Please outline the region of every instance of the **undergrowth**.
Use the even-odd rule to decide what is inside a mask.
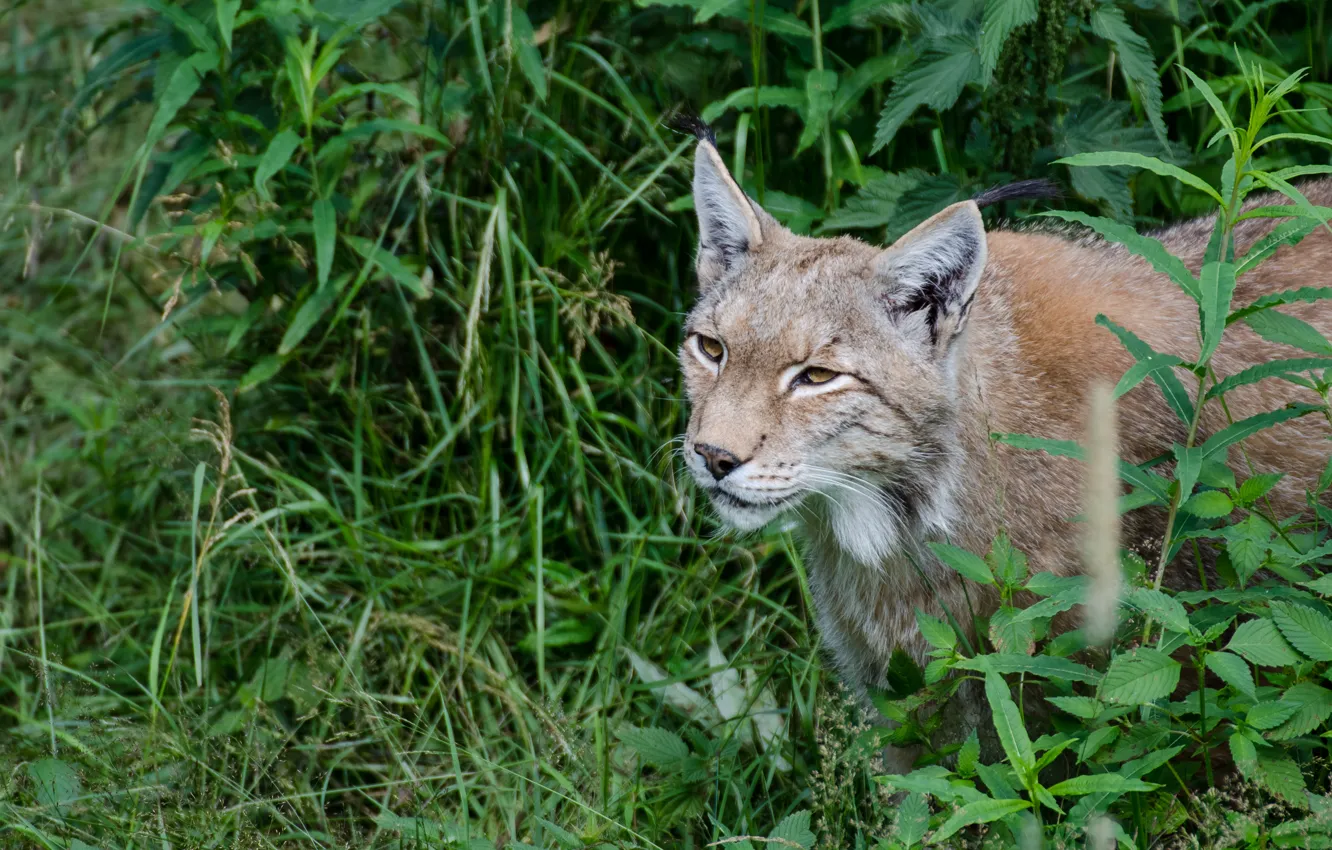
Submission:
[[[1323,686],[1324,587],[1306,582],[1323,537],[1256,512],[1222,526],[1223,502],[1248,512],[1264,482],[1231,481],[1199,445],[1193,482],[1139,469],[1133,504],[1173,508],[1169,551],[1197,537],[1223,535],[1234,583],[1195,597],[1158,593],[1150,565],[1125,597],[1122,650],[1074,662],[1069,638],[1044,638],[1044,619],[1083,591],[1024,574],[1021,557],[1000,546],[988,562],[956,556],[975,578],[1038,591],[1045,601],[1008,624],[1032,630],[1033,654],[962,651],[938,623],[939,665],[901,672],[903,692],[880,700],[904,737],[923,731],[903,707],[937,694],[945,667],[985,678],[1000,719],[1017,710],[1000,678],[1021,673],[1060,702],[1044,738],[1009,723],[1005,761],[986,765],[966,747],[904,778],[879,777],[873,752],[883,733],[846,701],[821,665],[799,550],[782,530],[742,543],[718,534],[672,466],[670,445],[684,423],[673,356],[692,283],[687,140],[664,129],[661,117],[685,106],[716,122],[738,179],[793,230],[893,239],[946,204],[1005,179],[1048,174],[1069,187],[1068,206],[1139,225],[1217,209],[1228,228],[1245,191],[1328,158],[1328,39],[1320,3],[882,2],[363,2],[286,0],[119,4],[55,0],[0,9],[0,103],[5,111],[0,305],[0,843],[51,848],[174,846],[687,847],[876,847],[956,840],[1017,841],[1035,818],[1061,843],[1109,810],[1122,841],[1197,840],[1200,846],[1283,846],[1289,834],[1322,841],[1326,765],[1318,737],[1332,708]],[[1231,323],[1228,288],[1246,261],[1226,250],[1225,227],[1203,276],[1175,281],[1202,297],[1204,340]],[[1133,351],[1163,389],[1180,375],[1220,394],[1205,364]],[[1226,683],[1168,704],[1176,648]],[[1244,779],[1205,793],[1208,753],[1229,752]],[[1326,408],[1325,363],[1281,372],[1312,387],[1311,416]],[[1257,88],[1264,121],[1230,130]],[[1325,211],[1299,208],[1283,235],[1293,239]],[[1253,590],[1258,567],[1275,572],[1280,593]],[[1078,219],[1119,240],[1102,219]]]

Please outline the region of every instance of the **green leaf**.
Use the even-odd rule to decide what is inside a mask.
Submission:
[[[241,0],[215,0],[215,7],[218,29],[226,52],[230,53],[232,49],[232,39],[236,17],[241,5]]]
[[[939,559],[943,563],[953,569],[961,575],[978,583],[994,585],[995,581],[989,567],[982,558],[965,550],[950,544],[930,542],[926,545]]]
[[[1280,725],[1299,709],[1298,704],[1281,701],[1265,701],[1256,704],[1250,708],[1245,719],[1248,724],[1257,729],[1269,729]]]
[[[1189,621],[1186,610],[1180,602],[1161,591],[1149,588],[1136,588],[1123,598],[1123,602],[1173,631],[1183,634],[1191,634],[1194,630]]]
[[[978,776],[993,797],[1000,799],[1018,799],[1021,797],[1012,786],[1011,781],[1014,777],[1010,767],[1004,764],[994,765],[978,764],[977,769]]]
[[[1322,614],[1308,607],[1292,603],[1273,601],[1270,605],[1273,621],[1284,636],[1294,648],[1309,658],[1316,661],[1332,661],[1332,621]]]
[[[981,70],[981,61],[974,42],[965,36],[953,36],[936,41],[933,50],[901,75],[884,104],[870,153],[875,154],[892,140],[901,126],[920,106],[925,105],[939,111],[948,109],[955,103],[967,84],[975,80]]]
[[[628,726],[617,731],[617,737],[647,763],[664,770],[679,769],[689,756],[689,749],[680,736],[670,731],[654,727],[638,727]]]
[[[756,97],[754,87],[747,87],[736,90],[726,97],[710,104],[701,111],[700,116],[704,121],[712,122],[728,111],[733,108],[747,109],[755,106],[768,108],[777,107],[785,107],[795,109],[803,108],[808,100],[805,93],[795,87],[784,87],[764,86],[759,88]]]
[[[988,670],[985,681],[985,691],[1000,742],[1012,766],[1023,776],[1033,773],[1035,762],[1035,755],[1018,708],[1012,698],[1008,685],[998,673]]]
[[[1278,306],[1294,303],[1313,303],[1318,301],[1332,299],[1332,287],[1304,287],[1299,289],[1283,291],[1260,297],[1247,306],[1237,310],[1230,315],[1227,321],[1228,325],[1259,312]]]
[[[1077,154],[1057,160],[1055,164],[1086,167],[1122,166],[1144,168],[1162,176],[1172,177],[1207,194],[1219,203],[1223,202],[1218,192],[1199,177],[1178,167],[1151,156],[1129,151],[1099,152]]]
[[[1144,259],[1156,270],[1166,275],[1195,300],[1201,296],[1198,283],[1183,261],[1171,254],[1159,240],[1138,233],[1134,227],[1107,218],[1097,217],[1074,211],[1054,210],[1041,212],[1034,215],[1053,217],[1081,224],[1092,229],[1108,241],[1123,245],[1132,253]],[[1114,330],[1113,322],[1100,322],[1099,317],[1097,322]],[[1138,352],[1130,351],[1138,358]],[[1084,157],[1098,154],[1078,155]]]
[[[285,363],[284,359],[277,355],[270,355],[261,359],[250,368],[241,379],[238,386],[238,393],[243,393],[256,387],[275,376]]]
[[[1055,796],[1082,796],[1094,793],[1120,793],[1151,791],[1162,786],[1137,779],[1130,779],[1116,773],[1103,773],[1077,776],[1053,785],[1047,790]]]
[[[957,810],[933,835],[931,841],[935,843],[945,840],[967,826],[990,822],[1031,807],[1028,801],[1019,799],[1015,800],[1011,799],[996,800],[987,798],[969,803]]]
[[[196,53],[177,65],[162,90],[145,138],[144,149],[151,149],[162,137],[180,109],[187,104],[201,85],[203,76],[217,68],[217,57],[215,53]]]
[[[1206,397],[1210,399],[1218,397],[1238,387],[1275,377],[1283,377],[1293,373],[1332,368],[1332,356],[1319,358],[1298,358],[1271,361],[1254,366],[1228,376],[1213,386],[1208,392]]]
[[[858,104],[862,96],[872,87],[900,75],[913,57],[908,49],[896,49],[891,52],[871,57],[859,63],[856,67],[843,77],[837,88],[829,115],[835,119],[844,116]],[[872,0],[877,4],[882,0]]]
[[[54,809],[58,813],[67,808],[69,803],[79,797],[82,792],[81,780],[72,766],[58,758],[46,758],[27,764],[27,774],[33,785],[35,799],[40,806]]]
[[[1005,654],[1014,653],[1029,655],[1034,651],[1035,627],[1033,621],[1029,618],[1019,620],[1014,617],[1020,613],[1019,609],[1009,606],[1003,606],[991,615],[989,625],[989,637],[998,653]]]
[[[786,816],[772,831],[768,837],[778,842],[790,842],[784,846],[795,844],[806,850],[813,847],[816,837],[810,829],[810,813],[806,810]]]
[[[1256,699],[1255,685],[1253,675],[1247,663],[1237,655],[1222,651],[1206,653],[1205,660],[1205,666],[1213,672],[1224,682],[1252,699]]]
[[[1207,362],[1219,344],[1225,327],[1236,285],[1235,264],[1222,262],[1208,262],[1203,267],[1199,278],[1203,345],[1198,360],[1199,365]]]
[[[895,648],[890,657],[886,677],[889,689],[895,698],[905,697],[915,693],[921,689],[925,683],[922,670],[915,660],[899,646]]]
[[[529,17],[522,7],[512,3],[508,8],[512,14],[513,46],[519,67],[532,86],[539,100],[544,101],[548,95],[548,86],[546,70],[540,51],[535,42],[534,31]]]
[[[1296,684],[1285,691],[1280,698],[1283,704],[1297,706],[1291,716],[1278,727],[1266,733],[1266,737],[1273,741],[1286,740],[1308,734],[1324,722],[1332,713],[1332,691],[1308,681]]]
[[[333,304],[339,291],[349,278],[345,274],[338,284],[321,286],[315,289],[304,301],[294,315],[279,345],[278,354],[284,357],[294,351]]]
[[[1256,415],[1233,423],[1210,437],[1200,448],[1201,457],[1205,460],[1223,451],[1253,434],[1277,424],[1320,411],[1321,407],[1295,403],[1280,409]]]
[[[356,250],[364,259],[384,272],[393,280],[417,297],[427,297],[429,293],[422,283],[421,276],[408,269],[399,258],[372,240],[360,236],[344,235],[344,240]]]
[[[898,807],[895,827],[897,839],[908,847],[921,843],[929,826],[930,810],[924,795],[916,792],[906,796]]]
[[[979,763],[980,751],[980,746],[977,729],[973,729],[968,737],[959,750],[958,755],[958,772],[964,776],[971,776],[975,774],[976,767]]]
[[[1086,457],[1083,448],[1073,441],[1048,439],[1019,434],[1007,434],[993,433],[990,437],[996,441],[1022,449],[1044,451],[1052,456],[1072,458],[1082,460]],[[1165,502],[1165,481],[1159,477],[1121,460],[1118,468],[1120,477],[1124,480],[1138,487],[1143,487]]]
[[[1243,775],[1247,778],[1254,778],[1257,768],[1257,751],[1255,745],[1242,732],[1236,731],[1229,737],[1229,745],[1233,760]]]
[[[1218,490],[1207,490],[1196,493],[1181,506],[1181,510],[1185,513],[1205,519],[1213,519],[1227,516],[1234,511],[1234,505],[1229,496]]]
[[[1012,589],[1019,589],[1028,578],[1029,566],[1025,554],[1014,547],[1007,533],[1001,530],[995,537],[986,558],[992,572],[997,578],[1001,586]]]
[[[1081,719],[1090,720],[1100,714],[1102,707],[1099,701],[1090,697],[1075,696],[1071,697],[1053,697],[1047,696],[1046,700],[1066,712]]]
[[[925,640],[937,649],[950,652],[955,649],[957,642],[956,636],[952,628],[941,620],[933,617],[916,608],[915,613],[918,627]]]
[[[1133,705],[1148,703],[1164,698],[1171,694],[1178,683],[1181,664],[1158,650],[1143,647],[1118,655],[1113,659],[1101,683],[1099,697],[1106,702]]]
[[[1160,80],[1150,45],[1127,21],[1122,10],[1108,3],[1097,4],[1091,16],[1091,26],[1094,34],[1113,43],[1119,57],[1119,66],[1124,76],[1137,92],[1145,110],[1149,121],[1162,147],[1168,147],[1167,131],[1162,117],[1162,96]],[[1223,202],[1217,196],[1218,204]]]
[[[1121,734],[1118,726],[1105,726],[1093,730],[1083,742],[1078,751],[1078,763],[1087,763],[1102,749],[1116,739]]]
[[[998,61],[1000,54],[1012,31],[1036,20],[1038,9],[1037,0],[986,0],[983,13],[980,48],[983,84],[988,85]]]
[[[1289,803],[1300,808],[1307,808],[1308,803],[1305,797],[1305,783],[1299,767],[1288,755],[1278,750],[1269,750],[1258,754],[1257,777],[1258,782]]]
[[[929,177],[924,172],[914,168],[900,173],[886,173],[867,182],[855,195],[848,199],[823,222],[819,232],[883,227],[894,221],[899,200],[907,193],[912,191]]]
[[[1273,309],[1268,309],[1248,316],[1245,321],[1254,332],[1268,341],[1294,347],[1320,355],[1332,355],[1332,345],[1317,329],[1300,319]]]
[[[1027,656],[1023,655],[1002,655],[994,654],[961,659],[956,664],[957,668],[989,673],[1033,675],[1056,681],[1078,681],[1095,685],[1100,679],[1100,675],[1090,668],[1067,659],[1046,655]]]
[[[1246,621],[1238,626],[1226,648],[1239,654],[1255,665],[1267,667],[1286,667],[1299,663],[1301,659],[1290,647],[1272,620],[1260,618]]]
[[[1118,101],[1108,101],[1093,97],[1076,104],[1055,128],[1055,151],[1058,156],[1070,156],[1076,154],[1109,150],[1131,150],[1146,154],[1159,152],[1160,145],[1152,130],[1136,126],[1126,126],[1131,110],[1129,103]],[[1113,218],[1131,221],[1133,210],[1129,184],[1136,170],[1121,166],[1100,168],[1072,168],[1068,170],[1068,179],[1074,192],[1085,199],[1105,201]]]
[[[1237,269],[1237,277],[1254,268],[1283,246],[1297,244],[1319,224],[1316,220],[1300,219],[1283,222],[1276,227],[1272,231],[1252,245],[1245,253]]]
[[[257,165],[254,176],[254,186],[264,200],[272,200],[265,184],[285,166],[301,143],[301,135],[288,128],[274,137]]]
[[[797,154],[808,148],[825,129],[837,87],[837,74],[830,70],[810,70],[806,76],[806,101],[804,119],[805,123],[797,145]]]
[[[1182,422],[1191,424],[1193,416],[1193,404],[1180,379],[1170,367],[1153,369],[1149,372],[1171,408]],[[1160,356],[1147,344],[1130,331],[1119,326],[1102,314],[1096,317],[1097,324],[1110,329],[1119,339],[1124,346],[1139,362]],[[1197,300],[1197,282],[1190,276],[1188,285],[1194,287],[1192,295]],[[1186,268],[1183,273],[1188,274]],[[1118,385],[1115,392],[1119,392]],[[1125,379],[1121,379],[1121,385]]]
[[[312,214],[316,253],[317,284],[322,287],[327,283],[332,266],[336,240],[336,213],[331,199],[318,199],[314,204]]]
[[[1239,489],[1238,498],[1239,502],[1246,505],[1253,503],[1264,496],[1284,477],[1284,473],[1260,473],[1247,478]]]

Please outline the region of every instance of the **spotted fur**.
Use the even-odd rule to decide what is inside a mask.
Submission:
[[[1084,233],[985,231],[974,201],[950,206],[886,249],[850,237],[808,238],[786,231],[740,190],[706,137],[696,155],[695,200],[700,219],[699,298],[688,318],[680,356],[691,413],[684,444],[685,462],[726,523],[750,530],[790,513],[803,525],[819,632],[841,675],[854,688],[884,685],[889,655],[899,646],[921,661],[929,650],[916,628],[915,608],[940,616],[946,606],[964,626],[993,611],[998,599],[934,561],[924,544],[945,539],[979,552],[1004,528],[1036,569],[1067,575],[1081,569],[1077,524],[1082,473],[1078,462],[994,444],[993,431],[1077,441],[1083,436],[1085,397],[1095,381],[1115,382],[1133,362],[1113,335],[1094,321],[1102,312],[1158,350],[1189,357],[1198,354],[1197,306],[1173,284],[1129,252]],[[1278,515],[1296,514],[1328,457],[1328,423],[1308,416],[1251,437],[1230,459],[1241,477],[1274,469],[1290,473],[1272,493]],[[1239,282],[1235,303],[1246,304],[1270,291],[1326,284],[1332,269],[1332,236],[1319,229],[1297,246],[1285,248]],[[1121,456],[1134,463],[1160,456],[1186,434],[1149,381],[1120,399]],[[1261,339],[1243,325],[1230,330],[1212,362],[1219,375],[1300,352]],[[1305,392],[1277,379],[1228,393],[1229,415],[1237,419],[1282,406]],[[1212,223],[1195,220],[1155,234],[1197,272]],[[1163,513],[1139,510],[1125,518],[1126,546],[1160,545]],[[1283,308],[1326,333],[1332,333],[1332,311],[1324,302]],[[700,445],[724,448],[739,464],[718,480],[695,449]],[[1236,230],[1239,253],[1271,229],[1272,220],[1257,219]],[[1227,412],[1213,402],[1202,417],[1202,437],[1226,425]],[[798,383],[801,370],[812,365],[841,375],[821,386]],[[1332,205],[1332,180],[1304,186],[1313,204]],[[710,362],[696,346],[701,334],[725,346],[722,362]],[[1195,571],[1181,566],[1169,579],[1184,584]],[[968,709],[958,722],[973,723],[980,714]],[[1266,196],[1253,205],[1283,202]]]

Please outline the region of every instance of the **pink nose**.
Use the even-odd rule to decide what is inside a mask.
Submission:
[[[738,457],[733,453],[725,449],[708,444],[696,444],[694,450],[704,461],[707,468],[714,478],[719,481],[742,464]]]

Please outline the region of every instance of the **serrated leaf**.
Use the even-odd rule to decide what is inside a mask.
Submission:
[[[1100,698],[1106,702],[1133,705],[1154,702],[1171,694],[1178,683],[1181,665],[1164,653],[1150,648],[1140,648],[1116,656],[1112,661],[1101,683]]]
[[[974,728],[959,750],[958,755],[958,772],[964,776],[974,775],[976,768],[979,763],[980,751],[980,745],[977,731]]]
[[[1208,262],[1202,267],[1199,278],[1201,322],[1203,343],[1198,360],[1199,365],[1207,362],[1221,341],[1236,286],[1235,264],[1226,262]]]
[[[1199,177],[1177,166],[1165,162],[1156,157],[1130,151],[1103,151],[1099,152],[1081,153],[1059,159],[1054,163],[1077,167],[1129,167],[1146,169],[1159,175],[1171,177],[1209,195],[1220,203],[1221,199],[1219,193]]]
[[[1255,415],[1231,424],[1211,436],[1198,449],[1203,460],[1214,456],[1255,433],[1278,424],[1316,412],[1321,412],[1321,407],[1298,403],[1293,403],[1283,408]]]
[[[1091,17],[1092,30],[1094,34],[1113,43],[1119,56],[1119,65],[1124,76],[1137,91],[1152,127],[1162,147],[1168,147],[1167,133],[1162,114],[1162,96],[1160,80],[1151,48],[1146,39],[1133,29],[1126,19],[1122,10],[1112,4],[1100,4],[1095,7]]]
[[[688,747],[680,736],[670,731],[654,727],[636,727],[631,726],[620,729],[616,736],[646,762],[664,770],[678,769],[690,755]]]
[[[921,843],[929,826],[930,810],[923,794],[913,793],[906,796],[898,807],[895,827],[897,839],[908,847]]]
[[[1171,254],[1159,240],[1140,234],[1132,226],[1101,217],[1090,216],[1080,212],[1059,210],[1039,212],[1035,215],[1053,217],[1081,224],[1092,229],[1108,241],[1122,245],[1132,253],[1144,259],[1158,271],[1165,274],[1183,290],[1196,300],[1201,296],[1198,283],[1183,261]],[[1136,358],[1152,350],[1141,342],[1142,352],[1129,349]],[[1097,321],[1114,330],[1111,323]]]
[[[1259,783],[1288,802],[1300,808],[1307,808],[1304,779],[1297,764],[1283,752],[1274,750],[1258,753],[1256,778]]]
[[[1284,473],[1261,473],[1256,474],[1245,480],[1239,489],[1238,497],[1241,503],[1250,504],[1265,496],[1284,477]],[[1329,360],[1329,366],[1332,367],[1332,360]]]
[[[1247,621],[1239,625],[1225,649],[1239,654],[1255,665],[1269,667],[1284,667],[1299,663],[1300,659],[1285,640],[1272,620],[1260,618]]]
[[[1244,776],[1251,779],[1255,776],[1257,768],[1257,751],[1255,745],[1243,733],[1236,731],[1229,738],[1229,747],[1234,761]]]
[[[1273,621],[1290,644],[1297,650],[1314,661],[1332,661],[1332,621],[1319,612],[1302,605],[1275,601],[1270,603]]]
[[[1204,519],[1213,519],[1227,516],[1233,512],[1235,508],[1234,504],[1226,493],[1216,490],[1204,490],[1196,493],[1181,506],[1182,512]]]
[[[1205,666],[1218,676],[1221,680],[1235,688],[1247,696],[1256,699],[1255,685],[1253,675],[1247,663],[1239,656],[1222,651],[1208,653],[1205,657]]]
[[[301,136],[289,128],[273,137],[256,167],[254,175],[254,185],[262,199],[272,200],[266,183],[285,166],[301,143]]]
[[[870,154],[876,153],[890,142],[905,121],[923,104],[941,112],[949,108],[955,103],[967,84],[975,80],[981,70],[981,61],[974,42],[965,36],[955,36],[937,40],[933,49],[899,77],[885,103],[877,127]]]
[[[1187,612],[1180,602],[1161,591],[1149,588],[1137,588],[1123,597],[1123,602],[1172,630],[1184,634],[1191,634],[1193,629],[1189,621]]]
[[[1034,675],[1055,681],[1078,681],[1095,685],[1101,677],[1090,668],[1067,659],[1045,655],[1028,656],[1024,655],[1004,655],[994,654],[961,659],[956,665],[960,669],[989,673]]]
[[[888,173],[871,180],[826,219],[820,228],[820,232],[882,227],[887,225],[895,219],[898,200],[918,186],[928,177],[923,171],[912,169],[899,173]]]
[[[1278,292],[1260,297],[1247,306],[1239,309],[1232,313],[1228,320],[1228,324],[1245,319],[1249,316],[1270,308],[1294,303],[1313,303],[1318,301],[1332,299],[1332,287],[1305,287],[1297,289]]]
[[[1246,722],[1251,726],[1257,729],[1272,729],[1285,721],[1298,710],[1299,705],[1280,701],[1265,701],[1256,704],[1250,708],[1246,716]]]
[[[1028,579],[1029,565],[1025,554],[1013,546],[1010,537],[1001,530],[995,537],[986,558],[992,572],[1002,586],[1015,589]]]
[[[1061,156],[1109,150],[1155,153],[1161,149],[1152,129],[1125,125],[1130,116],[1130,105],[1125,102],[1090,98],[1075,105],[1055,128],[1056,153]],[[1133,206],[1128,184],[1135,170],[1120,166],[1099,168],[1072,168],[1068,170],[1069,181],[1074,192],[1083,198],[1107,202],[1113,217],[1122,220],[1131,220]]]
[[[986,798],[969,803],[957,810],[932,836],[932,842],[940,842],[952,836],[966,826],[990,822],[1031,807],[1029,801],[1018,799],[1005,799],[999,800]]]
[[[1094,718],[1101,712],[1102,707],[1099,701],[1090,697],[1075,696],[1069,697],[1051,697],[1047,696],[1046,700],[1066,712],[1081,719],[1089,720]]]
[[[1237,275],[1241,275],[1253,269],[1283,246],[1297,244],[1319,224],[1316,220],[1300,219],[1281,223],[1265,236],[1252,245],[1245,253],[1237,268]]]
[[[988,85],[1003,47],[1013,30],[1036,20],[1038,9],[1037,0],[986,0],[982,20],[980,51],[981,55],[983,82]]]
[[[1161,786],[1136,779],[1130,779],[1116,773],[1103,773],[1077,776],[1048,787],[1050,793],[1057,796],[1082,796],[1094,793],[1110,793],[1119,794],[1133,792],[1151,791]]]
[[[989,671],[985,679],[985,691],[999,740],[1011,764],[1023,775],[1034,771],[1035,760],[1034,751],[1017,706],[1013,701],[1008,685],[999,674]]]
[[[1320,332],[1307,322],[1274,309],[1268,309],[1248,315],[1244,320],[1254,332],[1268,341],[1301,349],[1315,354],[1324,355],[1332,355],[1332,345]]]
[[[1231,565],[1241,582],[1246,582],[1260,567],[1270,547],[1272,532],[1265,522],[1255,515],[1251,515],[1242,521],[1227,527],[1222,531]]]
[[[768,837],[776,841],[790,842],[808,850],[812,847],[816,839],[810,828],[810,814],[807,810],[786,816],[771,832]]]
[[[1094,757],[1098,752],[1117,738],[1120,734],[1119,728],[1115,726],[1107,726],[1093,730],[1083,742],[1078,751],[1078,761],[1084,764]]]
[[[1318,358],[1296,358],[1271,361],[1253,366],[1228,376],[1213,386],[1207,393],[1207,399],[1215,398],[1240,386],[1256,383],[1269,378],[1286,376],[1293,373],[1332,368],[1332,358],[1322,357]]]
[[[930,542],[926,545],[939,559],[942,563],[950,567],[963,576],[978,583],[993,585],[995,581],[989,567],[981,557],[951,544]]]
[[[997,651],[1002,654],[1015,654],[1030,655],[1034,652],[1035,624],[1031,618],[1017,619],[1017,615],[1025,613],[1010,606],[1004,606],[991,615],[990,622],[989,636]]]
[[[946,623],[923,612],[918,607],[915,612],[918,628],[921,634],[930,645],[940,650],[951,651],[956,647],[957,639],[953,629]]]

